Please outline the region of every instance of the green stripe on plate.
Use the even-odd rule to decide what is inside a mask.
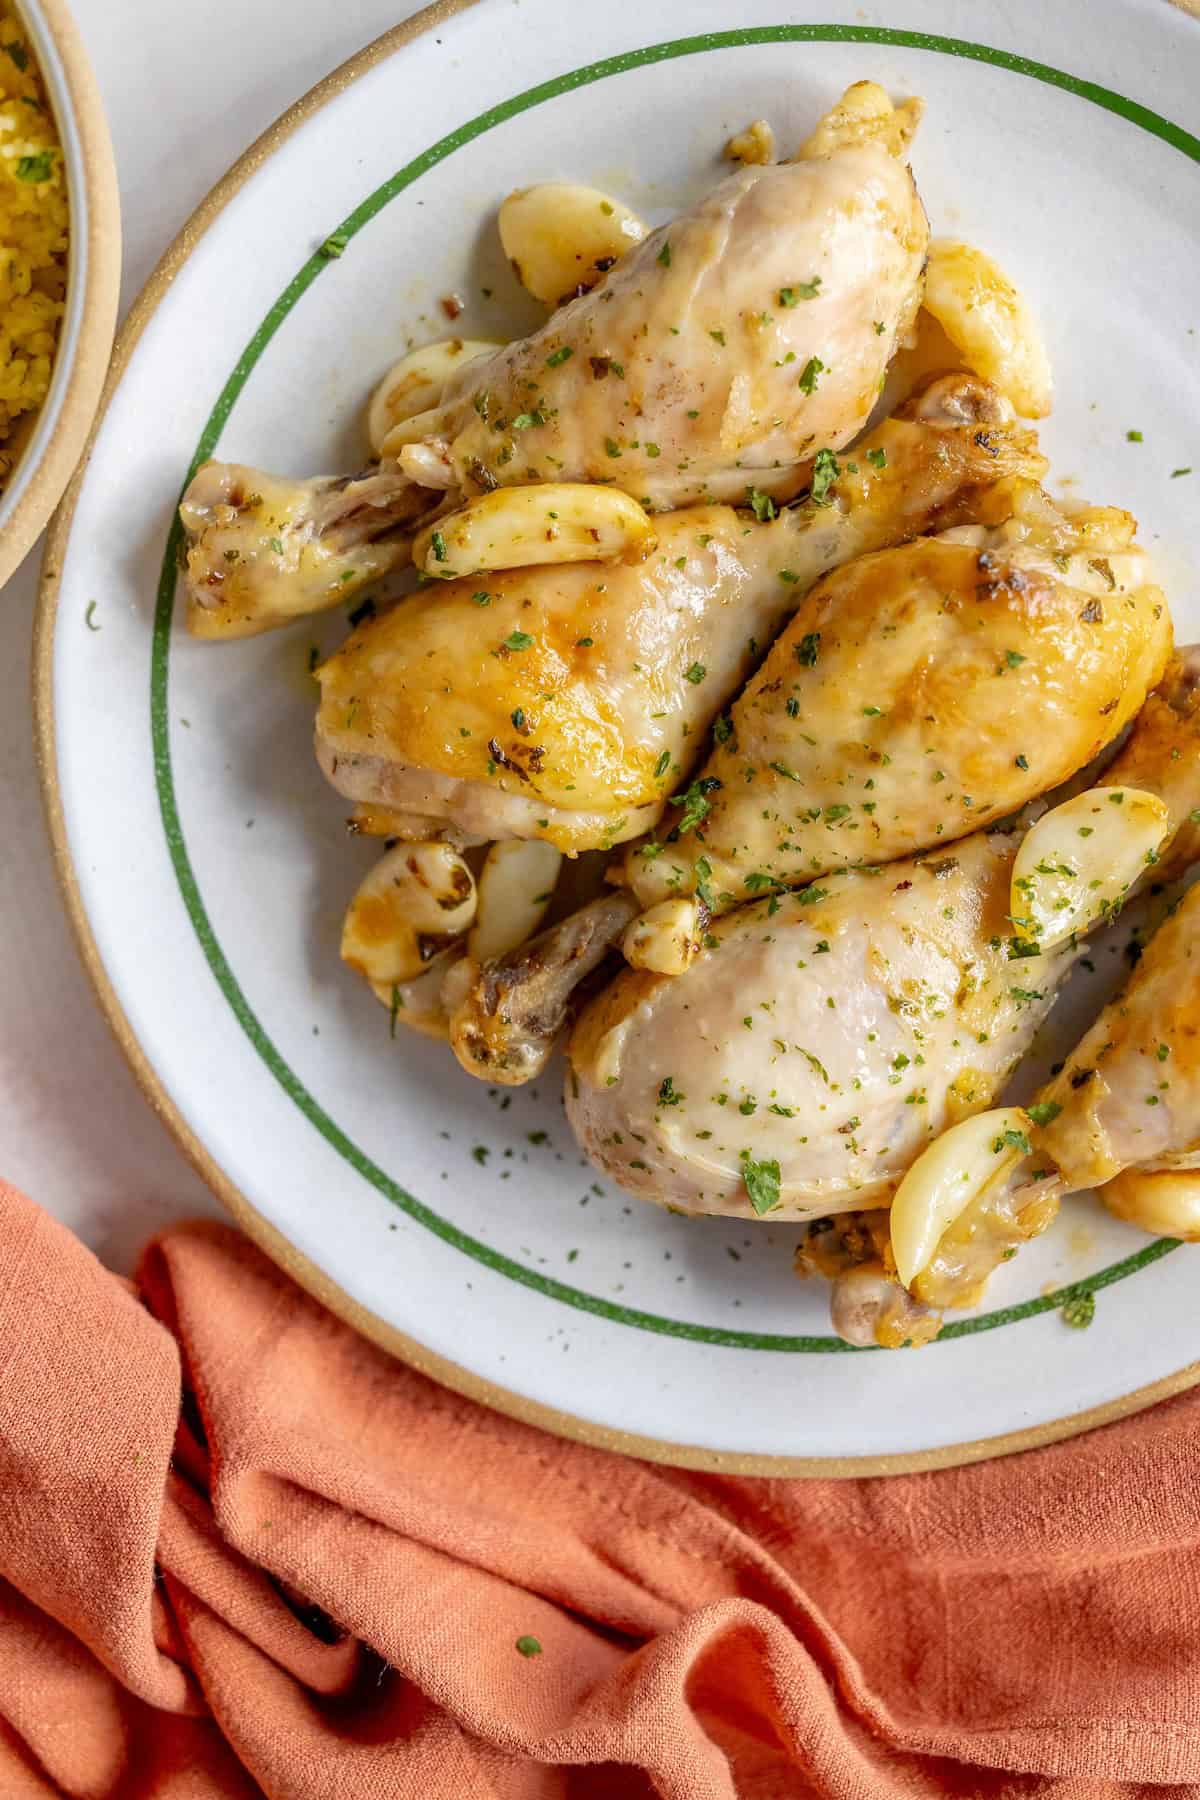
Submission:
[[[716,1346],[790,1353],[856,1354],[837,1337],[737,1331],[668,1317],[612,1303],[529,1268],[466,1233],[406,1191],[355,1144],[308,1091],[263,1028],[230,967],[207,914],[185,841],[174,789],[168,719],[169,654],[182,530],[177,517],[168,536],[159,580],[151,659],[150,723],[155,777],[165,836],[183,902],[215,980],[254,1049],[286,1093],[321,1136],[375,1190],[427,1230],[478,1263],[553,1300],[621,1325]],[[769,25],[686,37],[629,51],[570,71],[528,89],[469,120],[408,163],[363,200],[335,229],[349,242],[396,197],[429,170],[493,128],[545,102],[604,79],[677,58],[756,45],[813,42],[885,44],[968,59],[1051,85],[1122,118],[1199,162],[1200,141],[1184,129],[1114,91],[1040,63],[982,44],[923,33],[868,25]],[[270,341],[318,276],[338,265],[317,252],[302,265],[260,324],[225,383],[202,432],[183,484],[184,489],[198,465],[212,456],[234,406]],[[1160,1239],[1089,1277],[1047,1295],[947,1325],[937,1342],[942,1343],[1021,1321],[1054,1309],[1074,1296],[1106,1287],[1152,1264],[1179,1246],[1174,1240]]]

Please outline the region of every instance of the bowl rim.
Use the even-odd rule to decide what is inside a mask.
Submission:
[[[99,92],[83,43],[65,0],[11,0],[28,32],[51,103],[66,166],[69,210],[68,276],[66,306],[49,392],[5,492],[0,497],[0,589],[7,582],[50,517],[70,479],[90,430],[107,370],[116,322],[121,263],[121,238],[118,187],[112,145]]]

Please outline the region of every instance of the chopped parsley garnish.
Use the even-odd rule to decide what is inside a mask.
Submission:
[[[546,357],[546,365],[552,368],[560,366],[573,356],[573,348],[564,344]]]
[[[821,638],[820,632],[810,632],[803,635],[795,651],[797,662],[804,667],[815,667],[819,657]]]
[[[755,1160],[747,1150],[741,1153],[742,1177],[750,1203],[756,1215],[762,1216],[779,1204],[780,1198],[781,1172],[779,1162],[774,1159]]]
[[[672,253],[669,239],[665,239],[659,252],[656,260],[659,265],[670,268],[672,260]]]
[[[543,1654],[543,1648],[539,1639],[532,1635],[526,1634],[516,1638],[515,1647],[522,1656],[528,1658]]]
[[[609,457],[614,458],[620,457],[622,453],[620,447],[614,439],[610,437],[606,437],[605,442],[605,450]]]
[[[1031,1146],[1027,1134],[1013,1128],[1008,1128],[993,1140],[992,1147],[993,1153],[999,1154],[1007,1148],[1015,1149],[1025,1154],[1029,1153]]]
[[[85,624],[90,631],[98,631],[102,628],[94,622],[94,616],[96,611],[97,603],[93,600],[89,602],[85,611]]]
[[[1053,1101],[1031,1103],[1024,1109],[1035,1126],[1042,1127],[1046,1126],[1059,1116],[1062,1110],[1061,1105]]]
[[[1005,667],[1010,670],[1016,669],[1027,660],[1026,656],[1014,650],[1010,649],[1005,652],[1004,661]]]
[[[675,1089],[672,1076],[668,1075],[661,1081],[658,1092],[658,1103],[664,1106],[677,1106],[687,1097]]]
[[[657,443],[647,442],[645,445],[645,450],[647,455],[652,458],[658,458],[661,454],[661,448]]]
[[[706,665],[696,661],[686,670],[685,679],[693,685],[700,685],[704,680],[707,673]]]
[[[511,721],[515,729],[519,732],[523,731],[526,725],[526,714],[522,708],[518,707],[511,713]]]
[[[3,45],[3,49],[13,62],[17,69],[23,72],[27,69],[29,60],[27,50],[17,41],[13,41]]]
[[[814,505],[822,506],[831,505],[830,490],[840,473],[840,466],[833,451],[827,448],[822,448],[816,453],[810,490],[810,499]]]
[[[436,530],[431,534],[431,546],[435,559],[440,562],[447,562],[448,556],[444,536],[440,531]]]
[[[885,468],[887,461],[886,450],[881,447],[866,450],[866,460],[879,470]]]
[[[1096,1304],[1094,1292],[1086,1291],[1071,1296],[1065,1301],[1061,1309],[1061,1316],[1064,1324],[1074,1329],[1086,1329],[1091,1325],[1095,1316]]]
[[[720,345],[724,347],[726,343],[725,335],[722,329],[718,328],[709,330],[710,337]]]
[[[511,423],[511,430],[521,432],[545,424],[545,417],[540,410],[535,410],[523,412],[514,417]]]
[[[669,749],[662,752],[655,763],[654,774],[656,779],[661,778],[668,770],[671,760],[671,753]]]
[[[1135,443],[1141,443],[1145,440],[1142,431],[1134,429],[1128,429],[1125,434],[1127,441]]]
[[[1028,771],[1030,766],[1028,759],[1024,754],[1018,754],[1014,759],[1015,766],[1024,771]]]
[[[874,321],[874,330],[876,335],[882,336],[885,331],[885,323],[882,321]]]
[[[807,361],[798,379],[798,385],[802,392],[811,396],[816,390],[819,376],[822,372],[826,372],[826,366],[818,357],[814,356]]]
[[[534,640],[532,636],[520,630],[513,630],[504,641],[504,646],[511,651],[525,651],[533,645]]]
[[[686,790],[671,797],[672,804],[682,804],[683,810],[677,829],[681,836],[691,831],[707,817],[712,807],[707,795],[723,785],[715,777],[702,777],[691,783]]]
[[[477,590],[472,597],[475,604],[481,607],[489,605],[491,597],[487,590]]]
[[[755,486],[747,487],[747,501],[755,516],[761,522],[766,522],[776,518],[778,509],[773,499]]]
[[[585,636],[576,640],[575,647],[592,647],[594,643],[594,639],[589,636]]]
[[[268,540],[268,546],[273,553],[277,555],[282,556],[284,552],[284,547],[282,541],[277,537],[273,537]]]
[[[722,714],[717,717],[713,725],[713,735],[715,742],[719,745],[725,745],[733,736],[733,727],[731,719],[726,715]]]
[[[41,183],[50,179],[53,168],[53,152],[46,150],[33,155],[26,155],[18,158],[15,171],[17,179],[30,183]]]
[[[815,275],[811,280],[779,289],[778,297],[779,305],[785,308],[792,308],[801,300],[809,300],[817,297],[822,284],[821,277]]]
[[[344,231],[339,231],[332,234],[320,245],[319,253],[325,260],[333,260],[341,257],[349,243],[349,235]]]
[[[398,984],[393,983],[391,989],[389,1016],[389,1035],[393,1040],[396,1035],[396,1026],[398,1013],[403,1005],[403,1001]]]
[[[1171,479],[1187,476],[1193,473],[1192,466],[1184,466],[1173,469],[1171,473]]]

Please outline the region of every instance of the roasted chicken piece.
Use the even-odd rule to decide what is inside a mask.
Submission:
[[[929,1142],[956,1120],[987,1108],[1027,1048],[1080,951],[1074,938],[1034,940],[1014,929],[1013,874],[1024,831],[1018,826],[973,835],[944,851],[866,871],[841,871],[804,890],[743,907],[716,921],[687,972],[671,979],[627,970],[583,1011],[570,1039],[567,1112],[577,1139],[594,1161],[632,1194],[693,1212],[808,1220],[887,1204],[901,1178]],[[1161,762],[1139,756],[1142,790],[1172,800],[1159,809],[1165,828],[1182,825],[1200,798],[1200,754],[1191,717],[1177,716],[1176,742],[1159,741]],[[1191,769],[1189,794],[1178,776],[1181,764]]]
[[[1010,477],[1035,478],[1045,467],[1032,432],[1014,426],[1011,408],[975,376],[938,377],[895,418],[884,421],[835,473],[832,457],[815,475],[808,500],[769,518],[723,506],[689,508],[656,520],[657,548],[646,560],[605,565],[581,563],[509,571],[430,586],[364,626],[321,669],[316,741],[319,764],[339,792],[356,801],[419,817],[422,836],[437,822],[469,838],[543,837],[568,852],[614,845],[652,829],[704,744],[706,731],[810,585],[828,568],[942,522],[977,518],[982,492]]]
[[[240,465],[210,462],[200,466],[179,507],[187,541],[186,564],[187,625],[191,634],[204,638],[227,639],[251,636],[342,603],[358,589],[409,561],[416,520],[429,514],[428,496],[397,480],[387,468],[368,469],[359,476],[288,480]]]
[[[792,163],[745,167],[722,182],[705,200],[637,245],[595,288],[557,310],[540,331],[462,369],[448,381],[440,404],[391,432],[369,492],[351,496],[332,480],[285,481],[235,465],[205,464],[184,498],[190,627],[203,635],[232,635],[229,624],[259,630],[345,598],[406,555],[405,526],[441,505],[497,488],[549,480],[614,483],[655,510],[797,492],[818,449],[836,450],[861,429],[877,398],[888,362],[917,314],[928,229],[910,171],[899,159],[919,115],[919,102],[896,109],[875,84],[859,84]]]
[[[725,911],[772,884],[793,887],[847,865],[882,862],[927,846],[947,844],[1014,811],[1083,768],[1126,727],[1162,675],[1171,646],[1170,614],[1126,513],[1092,507],[1065,514],[1033,485],[1012,494],[1012,515],[1001,524],[966,526],[862,558],[826,576],[807,596],[722,725],[682,814],[671,816],[659,841],[626,853],[626,877],[644,906],[703,887],[712,911]]]
[[[916,114],[895,108],[874,84],[859,84],[878,98],[877,110],[854,129],[833,129],[790,162],[742,167],[688,212],[650,234],[598,286],[556,312],[542,330],[460,373],[435,411],[412,423],[414,441],[398,448],[399,464],[419,483],[464,494],[539,479],[613,482],[658,511],[698,502],[741,500],[751,484],[775,497],[797,491],[804,462],[820,447],[839,449],[861,428],[876,401],[890,357],[916,316],[929,228],[908,167],[900,160]]]

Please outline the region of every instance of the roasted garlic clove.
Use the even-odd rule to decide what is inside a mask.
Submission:
[[[513,839],[493,844],[488,851],[477,882],[478,900],[476,918],[468,937],[468,954],[478,965],[503,956],[518,948],[536,933],[551,901],[563,854],[551,844],[535,839]]]
[[[925,275],[924,309],[935,319],[972,371],[991,381],[1010,398],[1019,413],[1032,419],[1049,415],[1052,405],[1052,376],[1048,357],[1031,311],[1023,296],[990,256],[966,243],[942,239],[931,241]]]
[[[544,564],[645,557],[655,545],[651,520],[637,501],[618,490],[581,483],[550,483],[518,488],[504,488],[484,495],[431,524],[414,540],[413,563],[429,576],[448,579],[483,572]]]
[[[465,365],[502,347],[498,341],[454,337],[417,348],[393,364],[374,390],[367,410],[367,434],[372,454],[378,458],[383,454],[390,433],[399,425],[438,406],[448,381]]]
[[[456,849],[445,843],[400,844],[386,853],[365,877],[345,915],[340,952],[343,960],[376,985],[409,982],[470,928],[476,911],[476,886],[469,867]]]
[[[543,183],[511,193],[500,207],[498,223],[502,247],[523,287],[550,307],[593,287],[622,255],[646,236],[649,227],[623,203],[594,188],[571,183]]]
[[[1011,913],[1018,935],[1044,952],[1089,928],[1118,907],[1131,886],[1153,860],[1170,833],[1170,813],[1163,801],[1151,793],[1129,788],[1090,789],[1044,814],[1025,835],[1012,868]]]

